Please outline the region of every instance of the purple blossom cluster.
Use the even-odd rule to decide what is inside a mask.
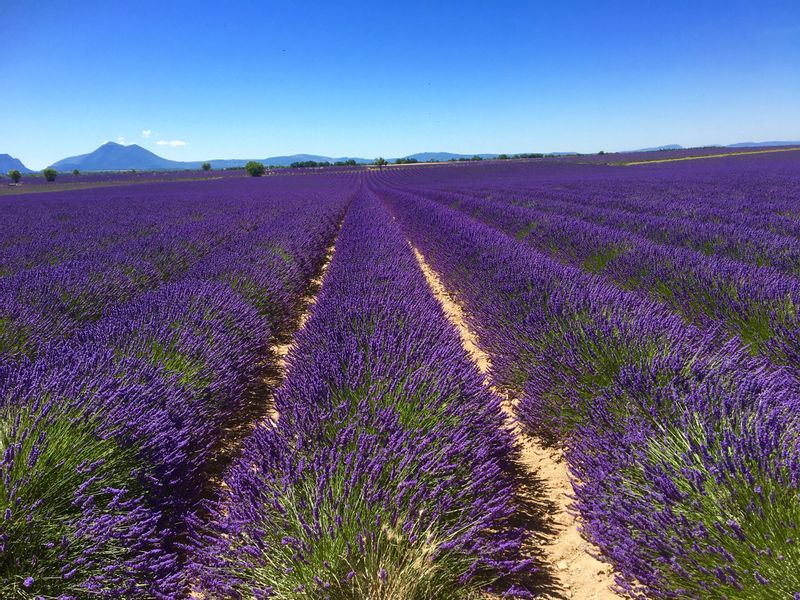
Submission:
[[[521,534],[508,522],[514,511],[513,482],[507,468],[515,453],[496,397],[487,392],[475,367],[468,361],[457,334],[432,295],[410,247],[381,204],[369,192],[362,192],[347,214],[322,291],[289,356],[288,377],[277,393],[278,420],[262,422],[246,443],[241,457],[226,475],[226,487],[212,507],[212,520],[196,528],[194,561],[199,590],[209,597],[420,598],[462,597],[507,573],[532,570],[529,562],[519,558]]]
[[[704,202],[709,195],[711,201],[718,194],[733,193],[714,188],[701,190],[702,201],[694,203],[670,201],[664,198],[664,189],[641,189],[641,185],[631,190],[613,188],[607,183],[585,191],[578,188],[513,186],[484,189],[469,188],[439,193],[442,198],[452,202],[464,197],[469,200],[479,200],[499,205],[512,204],[563,217],[571,217],[637,234],[658,243],[688,248],[710,255],[717,255],[762,266],[771,266],[790,274],[798,274],[800,255],[797,237],[800,233],[800,225],[790,216],[794,210],[791,196],[779,200],[772,198],[754,208],[750,204],[752,197],[745,196],[746,204],[732,216],[729,207],[714,207],[713,202]],[[658,198],[658,202],[647,202],[649,194]],[[628,194],[636,199],[627,200]],[[770,208],[766,213],[764,203]]]
[[[620,229],[645,237],[653,242],[688,248],[710,255],[721,256],[761,266],[770,266],[791,275],[800,274],[800,240],[793,235],[781,234],[769,229],[770,225],[777,228],[785,217],[779,217],[776,224],[767,223],[765,228],[755,227],[749,223],[722,223],[677,217],[633,213],[614,208],[601,208],[573,201],[539,200],[532,202],[522,200],[523,204],[540,210],[551,211],[561,215],[577,217],[589,222]]]
[[[38,236],[22,236],[2,251],[2,261],[10,272],[0,279],[0,497],[0,589],[20,598],[147,597],[184,598],[191,582],[186,579],[182,546],[188,523],[198,511],[208,483],[208,469],[241,412],[264,398],[264,377],[272,360],[268,345],[296,320],[300,297],[321,265],[352,192],[347,180],[333,194],[322,180],[295,180],[265,191],[245,179],[238,188],[205,182],[207,187],[138,186],[117,197],[116,192],[25,195],[25,201],[42,201],[25,211],[12,207],[17,225],[29,218]]]
[[[800,283],[795,276],[760,264],[780,263],[783,255],[785,270],[794,271],[792,255],[800,256],[800,240],[750,229],[751,238],[769,239],[745,262],[674,245],[655,242],[611,224],[596,224],[581,217],[588,209],[577,209],[581,216],[559,211],[556,204],[543,200],[523,200],[538,195],[530,192],[495,192],[488,198],[473,192],[438,191],[432,194],[436,199],[526,242],[538,250],[563,262],[600,275],[621,289],[630,289],[665,304],[669,309],[704,328],[721,326],[732,336],[738,336],[751,350],[797,371],[800,367],[796,359],[799,349],[795,347],[800,305]],[[708,233],[709,224],[689,224],[684,226],[699,238],[705,230],[709,241],[721,236],[720,232]],[[773,257],[772,261],[758,260],[758,253]],[[654,230],[665,231],[658,222],[650,225]],[[648,223],[647,219],[637,215],[632,221]],[[742,242],[740,248],[747,254],[748,243]]]

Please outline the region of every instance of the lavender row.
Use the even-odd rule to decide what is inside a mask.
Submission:
[[[721,224],[695,221],[691,219],[648,215],[638,215],[610,209],[598,209],[578,204],[535,202],[535,208],[543,210],[554,210],[561,214],[578,217],[596,224],[622,229],[647,238],[654,242],[688,248],[708,255],[721,256],[761,266],[770,266],[791,275],[800,275],[800,239],[793,236],[780,235],[752,227],[748,224]],[[520,203],[528,204],[523,198]]]
[[[352,187],[352,178],[341,176],[324,178],[274,177],[266,185],[260,180],[246,179],[152,184],[126,187],[78,190],[0,198],[0,210],[5,218],[0,223],[0,276],[12,274],[31,268],[56,265],[73,260],[84,260],[111,254],[128,254],[142,247],[168,247],[185,238],[185,246],[211,245],[272,216],[276,216],[288,206],[310,198],[318,198],[324,189],[346,190]]]
[[[176,548],[186,516],[196,506],[203,481],[201,475],[229,405],[241,405],[240,394],[248,387],[243,375],[257,375],[258,366],[265,358],[266,325],[240,298],[222,288],[181,288],[158,291],[111,323],[96,332],[95,344],[58,344],[33,363],[24,363],[3,373],[0,397],[6,434],[0,503],[6,514],[0,528],[4,543],[0,551],[0,586],[22,597],[178,597],[181,586]],[[245,364],[250,371],[243,373],[227,369]],[[155,315],[141,318],[148,309],[156,309]],[[166,316],[173,318],[161,324],[157,318]]]
[[[800,187],[800,151],[729,158],[627,167],[581,164],[571,161],[543,161],[527,164],[511,163],[505,164],[489,163],[468,169],[438,169],[416,174],[388,172],[383,175],[388,182],[402,180],[402,187],[428,193],[433,190],[456,192],[465,191],[483,196],[514,196],[547,204],[564,202],[602,209],[620,210],[642,218],[668,217],[695,222],[740,226],[781,235],[800,237],[800,221],[796,202]]]
[[[761,266],[770,266],[791,275],[800,275],[800,238],[754,227],[749,223],[722,224],[715,222],[698,221],[688,217],[672,217],[592,206],[582,195],[570,196],[567,200],[550,197],[557,194],[549,193],[545,196],[526,190],[509,191],[503,190],[477,192],[468,190],[440,191],[440,195],[449,202],[458,202],[465,196],[486,202],[518,205],[538,211],[582,219],[594,224],[620,229],[646,238],[656,243],[684,247],[709,255],[720,256]]]
[[[193,268],[192,277],[140,295],[128,302],[111,306],[97,322],[76,330],[70,339],[44,344],[37,359],[0,364],[0,413],[3,424],[0,512],[6,515],[0,526],[0,586],[20,597],[185,597],[187,586],[180,547],[189,518],[198,509],[210,463],[229,426],[246,406],[262,396],[264,373],[271,360],[269,344],[296,311],[297,297],[321,264],[347,200],[345,193],[317,205],[317,210],[294,215],[254,230],[235,255],[211,256]],[[271,299],[268,304],[250,305],[246,291]]]
[[[797,332],[798,322],[797,308],[800,304],[800,281],[773,269],[761,268],[722,258],[706,256],[690,250],[661,245],[611,227],[592,224],[577,218],[488,200],[477,200],[462,196],[458,208],[512,235],[537,249],[566,263],[600,275],[622,288],[638,291],[666,305],[679,314],[703,327],[722,326],[730,335],[737,336],[756,353],[764,355],[779,364],[786,364],[796,371],[800,368]]]
[[[187,234],[208,230],[207,238],[229,234],[237,225],[248,222],[238,214],[247,205],[234,197],[224,198],[193,194],[188,189],[178,196],[168,185],[111,193],[107,190],[86,190],[79,192],[49,193],[2,199],[2,209],[5,217],[0,229],[3,241],[0,247],[0,274],[9,275],[31,268],[51,266],[74,260],[88,259],[113,253],[118,249],[124,254],[126,244],[136,244],[137,240],[151,241],[154,246],[162,245],[170,238],[180,238]]]
[[[714,223],[748,227],[795,237],[800,236],[796,199],[800,181],[797,174],[800,151],[784,154],[732,161],[720,161],[716,168],[699,169],[695,166],[676,165],[638,172],[638,166],[632,173],[618,174],[612,171],[600,180],[589,182],[564,183],[559,189],[550,188],[544,194],[549,200],[577,201],[593,207],[624,211],[644,216],[661,216],[707,223]],[[534,191],[521,185],[518,191]]]
[[[296,238],[296,231],[307,231],[313,243],[313,223],[325,226],[327,217],[345,202],[343,192],[324,198],[318,189],[313,193],[263,197],[263,192],[255,199],[242,198],[237,206],[230,197],[223,213],[216,213],[213,193],[198,198],[193,218],[186,214],[187,222],[147,236],[137,236],[112,250],[103,250],[50,267],[40,267],[0,279],[0,362],[22,355],[34,356],[40,346],[48,341],[67,338],[88,324],[94,322],[112,309],[168,282],[189,278],[217,278],[224,275],[225,263],[231,264],[239,256],[244,268],[255,268],[266,262],[274,263],[283,252],[282,263],[293,260],[286,252],[303,257],[305,239]],[[171,191],[169,196],[160,195],[151,200],[165,213],[173,211],[168,199],[176,194]],[[260,251],[259,257],[242,255],[242,248]],[[146,201],[137,195],[130,200],[135,207]],[[87,226],[86,237],[90,239],[97,231]],[[119,200],[121,213],[128,211],[126,202]],[[180,207],[186,204],[182,195],[175,200]],[[276,239],[284,231],[288,240]],[[319,215],[320,219],[306,217],[309,213]],[[298,292],[286,288],[284,295]],[[210,210],[204,217],[203,208]]]
[[[583,521],[583,531],[616,567],[620,590],[633,596],[655,598],[773,598],[800,593],[796,533],[800,514],[797,391],[794,380],[749,356],[734,342],[723,345],[648,301],[553,260],[464,215],[414,194],[385,189],[381,192],[409,234],[466,308],[483,346],[491,353],[493,380],[520,393],[519,417],[530,429],[562,445],[574,477],[575,507]]]
[[[199,590],[211,597],[256,598],[413,598],[466,597],[502,574],[531,568],[517,557],[521,536],[507,522],[514,512],[512,483],[506,469],[513,454],[511,437],[504,428],[498,400],[486,391],[477,372],[466,357],[456,333],[432,295],[410,249],[384,209],[369,194],[361,194],[348,213],[320,296],[289,357],[288,378],[277,395],[278,422],[263,422],[246,443],[243,455],[226,476],[226,487],[212,509],[214,519],[196,532],[196,574]]]

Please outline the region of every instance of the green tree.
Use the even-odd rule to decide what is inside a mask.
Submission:
[[[386,160],[382,157],[379,157],[375,159],[374,164],[375,165],[379,167],[381,169],[387,164],[388,164]]]
[[[78,176],[80,175],[80,171],[78,169],[74,169],[72,173],[74,176]]]
[[[257,177],[264,175],[265,171],[265,167],[262,163],[254,161],[250,161],[245,165],[245,169],[250,176]]]
[[[497,159],[502,160],[507,160],[510,158],[508,154],[502,153],[497,156]]]
[[[15,184],[19,182],[22,176],[22,174],[17,170],[15,169],[8,172],[8,176],[12,179]]]
[[[56,177],[58,173],[55,169],[49,167],[41,171],[46,181],[51,182],[55,181]]]
[[[210,171],[211,169],[212,168],[210,163],[208,162],[204,162],[203,164],[202,162],[201,168],[205,171]]]

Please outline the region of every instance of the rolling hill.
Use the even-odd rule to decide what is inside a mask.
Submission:
[[[16,169],[25,175],[34,172],[29,169],[22,163],[20,159],[15,158],[8,154],[0,154],[0,175],[5,175],[8,171]]]
[[[52,164],[51,167],[59,171],[69,171],[76,169],[83,171],[109,171],[135,169],[140,170],[166,170],[190,168],[187,163],[165,159],[136,144],[126,146],[109,141],[90,153],[65,158]]]

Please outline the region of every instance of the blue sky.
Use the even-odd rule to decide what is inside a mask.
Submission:
[[[171,159],[254,158],[303,152],[339,156],[398,156],[419,151],[490,152],[622,150],[671,143],[689,145],[775,139],[800,139],[800,2],[677,1],[587,2],[482,1],[438,2],[298,2],[68,1],[0,0],[0,152],[20,157],[30,168],[41,168],[65,156],[87,152],[108,140],[137,143]]]

